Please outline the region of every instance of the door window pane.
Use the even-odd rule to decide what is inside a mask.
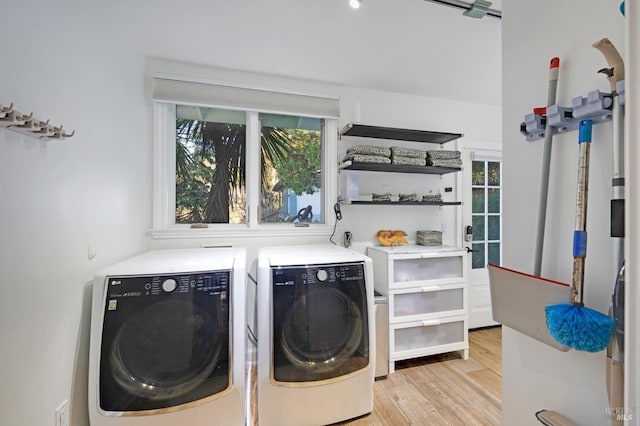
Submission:
[[[472,188],[472,213],[485,213],[485,192],[484,188]]]
[[[485,255],[485,243],[472,243],[472,268],[477,269],[486,268]]]
[[[487,217],[488,227],[488,240],[500,240],[500,216],[496,216],[492,215]]]
[[[484,185],[485,181],[485,165],[484,161],[473,161],[472,166],[472,185]]]
[[[488,205],[488,210],[487,208],[488,213],[500,213],[500,188],[489,188],[487,191]]]
[[[487,162],[488,174],[488,185],[493,186],[500,186],[500,162]]]
[[[246,112],[191,106],[177,106],[176,113],[176,202],[175,219],[176,223],[220,223],[237,224],[246,223],[245,206],[246,200],[245,183]]]
[[[488,262],[496,265],[500,265],[500,243],[488,243]]]
[[[261,176],[260,223],[278,223],[307,222],[324,223],[322,216],[322,176],[321,169],[323,120],[318,118],[301,117],[270,114],[260,114],[261,128]]]
[[[473,241],[485,241],[485,215],[474,215],[473,218],[472,223]]]

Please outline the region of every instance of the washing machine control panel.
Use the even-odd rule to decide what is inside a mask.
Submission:
[[[274,285],[283,286],[298,284],[312,284],[325,283],[329,284],[341,282],[359,282],[364,280],[364,267],[363,263],[346,263],[342,264],[331,264],[315,265],[297,266],[274,268]]]
[[[200,293],[205,293],[211,295],[224,293],[228,293],[230,277],[230,271],[212,271],[178,275],[163,275],[147,276],[125,277],[108,277],[108,298],[125,298],[143,296],[156,296],[177,294]]]

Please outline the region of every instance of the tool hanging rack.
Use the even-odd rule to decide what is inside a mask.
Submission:
[[[617,98],[610,93],[597,90],[589,92],[586,97],[579,96],[571,99],[571,107],[564,107],[557,105],[551,105],[546,108],[546,113],[533,112],[525,115],[524,120],[520,125],[520,132],[526,136],[526,141],[530,142],[544,138],[547,119],[554,135],[571,131],[577,130],[580,120],[590,119],[596,124],[612,120],[612,110],[614,99],[623,107],[625,101],[624,90],[624,80],[617,81],[616,88]]]
[[[50,125],[49,120],[43,121],[33,117],[33,113],[27,114],[21,113],[14,109],[13,102],[8,106],[4,106],[0,104],[0,127],[15,131],[30,136],[43,139],[62,139],[71,137],[75,134],[75,130],[68,134],[64,129],[62,125],[58,126]]]

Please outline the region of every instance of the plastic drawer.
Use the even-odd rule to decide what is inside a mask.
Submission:
[[[409,356],[417,356],[421,353],[427,354],[432,353],[445,352],[456,349],[451,348],[451,345],[459,344],[462,346],[456,348],[461,349],[467,344],[465,336],[466,328],[466,316],[459,317],[451,317],[443,319],[436,319],[393,325],[391,331],[392,335],[391,337],[392,351],[394,355],[403,353]]]
[[[416,320],[445,315],[451,316],[456,315],[462,315],[466,313],[465,299],[466,283],[459,283],[461,284],[441,286],[426,286],[416,289],[393,290],[390,294],[390,321],[395,322]]]
[[[447,257],[439,257],[435,258],[431,257],[404,259],[393,259],[393,284],[421,281],[453,279],[464,280],[464,265],[463,256],[449,256]]]

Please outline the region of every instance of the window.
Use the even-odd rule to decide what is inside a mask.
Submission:
[[[335,159],[336,155],[338,101],[312,97],[160,79],[154,79],[154,218],[152,236],[190,236],[193,228],[205,228],[218,234],[277,231],[286,234],[299,221],[312,225],[307,228],[296,228],[295,232],[328,233],[335,220],[329,209],[336,197]],[[271,106],[265,104],[272,94]],[[253,99],[257,108],[249,107]]]
[[[323,223],[322,206],[322,147],[324,119],[267,114],[260,114],[261,132],[261,176],[260,223],[301,222]]]
[[[473,160],[472,165],[472,225],[473,229],[472,258],[472,269],[485,268],[487,263],[501,265],[501,162],[488,160]]]
[[[175,187],[175,224],[212,223],[242,224],[246,222],[246,181],[245,177],[246,163],[246,114],[242,111],[224,110],[212,108],[179,105],[176,109],[176,125],[175,160],[176,164]]]

